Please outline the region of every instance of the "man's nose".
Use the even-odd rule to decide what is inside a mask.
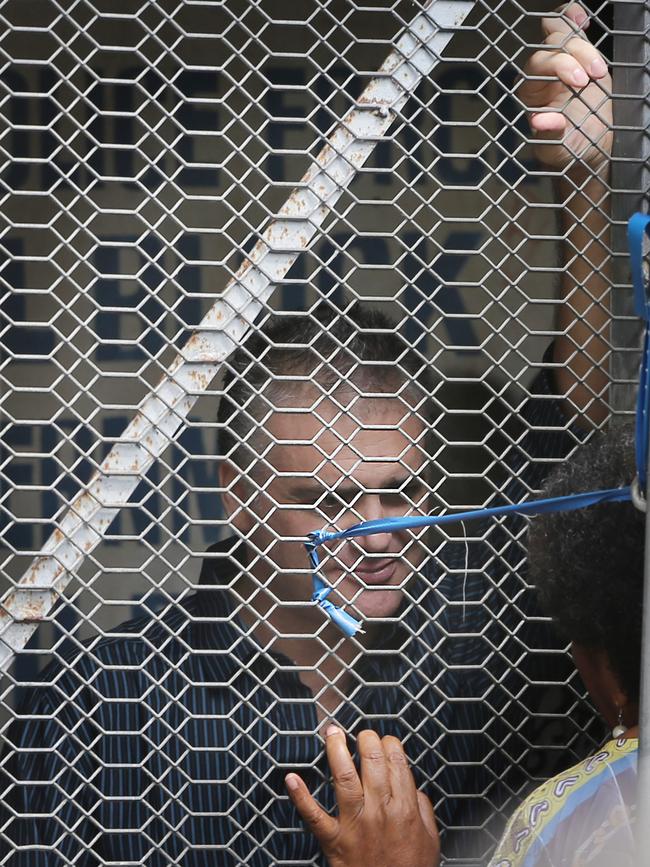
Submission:
[[[359,515],[362,522],[387,519],[389,515],[383,504],[379,494],[367,494],[360,499],[355,509]],[[391,532],[380,532],[365,536],[360,537],[356,540],[364,550],[371,553],[385,551],[390,543],[391,536]]]

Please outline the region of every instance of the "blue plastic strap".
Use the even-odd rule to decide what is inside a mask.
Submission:
[[[650,216],[646,214],[633,214],[627,225],[627,234],[634,291],[634,312],[645,320],[646,328],[644,337],[636,405],[636,469],[640,489],[645,494],[647,481],[648,441],[650,433],[650,333],[650,303],[643,273],[643,246],[646,235],[650,236]]]
[[[574,510],[607,502],[623,502],[631,500],[631,487],[627,487],[539,500],[490,508],[476,509],[459,513],[434,516],[417,516],[402,518],[390,518],[359,523],[345,530],[336,532],[318,531],[312,532],[306,545],[313,571],[314,592],[312,598],[349,638],[361,630],[361,623],[327,598],[333,588],[325,583],[318,570],[320,563],[316,548],[324,543],[381,533],[389,533],[499,516],[511,514],[531,515]]]
[[[635,213],[628,222],[628,246],[630,255],[634,294],[634,307],[636,315],[650,322],[650,305],[643,272],[644,248],[644,235],[650,236],[650,215]]]
[[[359,523],[345,530],[332,532],[316,531],[309,535],[311,545],[316,546],[328,542],[380,533],[389,533],[494,517],[510,514],[532,515],[573,510],[607,502],[622,502],[631,500],[631,487],[626,487],[531,501],[488,508],[475,509],[463,512],[433,516],[419,516],[381,519]]]
[[[313,583],[314,591],[312,597],[312,601],[319,605],[326,615],[349,637],[363,631],[360,621],[332,602],[327,598],[333,589],[324,582],[318,571],[320,563],[315,544],[305,543],[313,570]]]

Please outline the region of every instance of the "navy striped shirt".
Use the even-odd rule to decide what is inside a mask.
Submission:
[[[1,772],[4,794],[0,854],[13,853],[7,863],[14,865],[181,864],[187,867],[319,863],[318,848],[300,822],[285,793],[283,778],[288,770],[298,770],[323,804],[333,806],[313,698],[289,659],[261,650],[238,620],[227,588],[240,570],[237,541],[229,540],[214,547],[204,562],[198,590],[160,614],[135,620],[50,666],[11,726]],[[500,832],[499,818],[519,797],[530,772],[554,771],[548,752],[569,764],[576,759],[553,745],[577,740],[576,721],[560,724],[550,737],[538,714],[548,682],[561,680],[571,672],[562,655],[542,652],[552,644],[521,575],[523,519],[513,518],[472,530],[474,542],[442,541],[427,573],[410,582],[399,622],[386,625],[381,644],[365,653],[353,670],[353,685],[335,718],[352,735],[365,726],[403,739],[419,783],[436,803],[446,857],[483,860]],[[528,404],[504,457],[513,478],[505,494],[514,499],[537,487],[550,458],[561,458],[576,441],[565,432],[554,401],[543,399]],[[559,706],[571,708],[577,694],[569,687]],[[540,425],[556,431],[536,433],[530,428]],[[530,454],[546,460],[530,464]]]

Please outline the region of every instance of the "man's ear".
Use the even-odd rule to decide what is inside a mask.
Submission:
[[[251,512],[245,504],[250,494],[246,481],[242,476],[242,470],[226,457],[220,463],[218,470],[219,487],[224,508],[234,527],[243,535],[248,534],[252,528],[253,522]]]

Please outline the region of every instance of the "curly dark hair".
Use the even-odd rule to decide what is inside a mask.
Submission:
[[[566,513],[539,516],[530,523],[528,551],[531,582],[536,585],[542,604],[566,638],[586,647],[604,651],[621,687],[630,701],[637,701],[639,696],[643,590],[645,516],[629,502],[599,505]],[[635,474],[633,428],[627,424],[615,423],[605,432],[595,436],[553,474],[545,486],[544,495],[549,497],[629,485]]]

